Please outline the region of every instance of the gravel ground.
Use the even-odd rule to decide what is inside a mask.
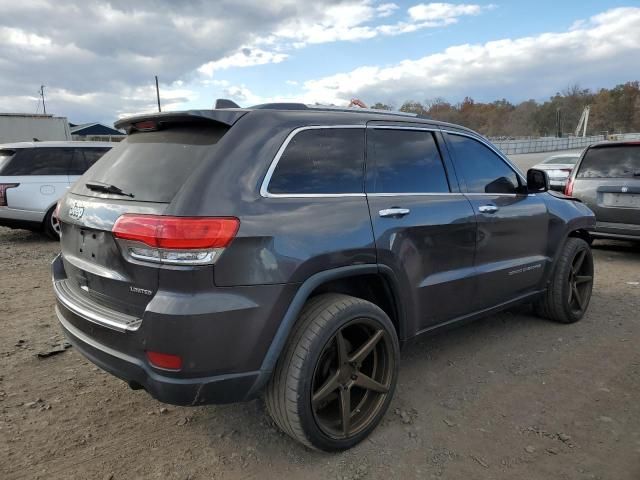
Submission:
[[[598,241],[594,250],[596,261],[595,288],[589,312],[581,322],[566,326],[539,320],[525,307],[412,343],[403,351],[398,391],[387,415],[370,439],[348,452],[332,455],[308,451],[279,432],[269,420],[260,401],[234,405],[184,408],[165,406],[93,366],[71,348],[59,348],[64,340],[54,317],[48,265],[59,247],[38,234],[0,228],[0,302],[3,333],[0,337],[0,479],[122,479],[141,478],[184,479],[253,478],[357,479],[420,478],[476,479],[640,479],[640,286],[640,245]],[[63,352],[44,358],[36,355],[54,348]]]

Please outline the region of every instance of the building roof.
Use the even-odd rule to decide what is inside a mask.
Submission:
[[[59,147],[57,148],[68,147],[106,147],[111,148],[119,143],[117,142],[105,142],[83,141],[41,141],[39,142],[20,142],[0,144],[0,149],[9,149],[30,148]]]
[[[119,136],[126,135],[120,131],[106,125],[96,122],[94,123],[88,123],[77,125],[71,126],[70,131],[72,135],[104,135]]]

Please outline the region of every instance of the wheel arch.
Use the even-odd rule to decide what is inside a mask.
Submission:
[[[405,338],[405,311],[400,299],[398,287],[392,270],[387,267],[375,264],[368,264],[335,268],[314,274],[301,284],[281,321],[260,368],[260,375],[248,397],[254,396],[266,385],[285,346],[301,311],[308,299],[316,295],[329,292],[344,293],[370,301],[380,307],[390,318],[395,327],[400,341]],[[379,293],[383,293],[383,301],[376,297]]]

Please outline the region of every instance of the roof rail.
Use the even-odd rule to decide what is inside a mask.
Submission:
[[[411,117],[417,117],[418,115],[414,113],[387,110],[366,108],[352,108],[336,106],[318,105],[306,105],[306,107],[310,109],[327,110],[332,110],[345,112],[360,113],[372,113],[386,115],[404,116]]]
[[[294,110],[304,110],[308,109],[307,105],[301,103],[289,102],[276,102],[272,103],[259,104],[248,108],[251,109],[265,109]]]
[[[418,117],[418,114],[396,111],[383,110],[364,108],[352,108],[337,106],[296,103],[268,103],[256,105],[248,108],[251,109],[298,110],[310,110],[333,111],[356,113],[362,113],[413,117]]]

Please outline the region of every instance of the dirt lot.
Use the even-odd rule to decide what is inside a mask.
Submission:
[[[37,234],[0,228],[0,296],[2,331],[0,338],[0,479],[29,478],[127,479],[135,478],[192,479],[235,478],[373,479],[377,478],[520,479],[640,479],[640,284],[640,247],[624,243],[598,242],[596,249],[596,284],[589,313],[582,322],[567,327],[536,319],[526,308],[508,312],[417,342],[403,351],[399,386],[388,415],[370,439],[348,453],[331,455],[308,451],[281,434],[268,419],[260,401],[239,405],[184,408],[161,405],[143,392],[130,391],[124,383],[97,369],[71,348],[42,360],[35,355],[64,342],[52,310],[53,298],[49,282],[49,263],[59,247]]]

